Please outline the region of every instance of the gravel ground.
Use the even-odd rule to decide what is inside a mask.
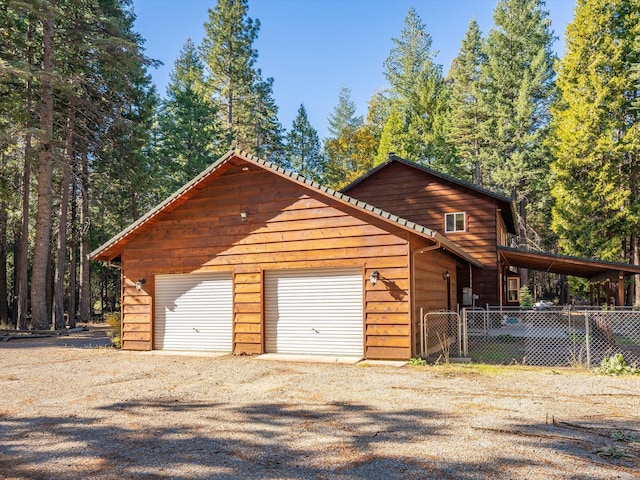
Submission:
[[[7,479],[348,479],[535,479],[640,479],[640,377],[598,377],[588,372],[517,367],[450,366],[402,367],[364,363],[354,365],[270,361],[249,357],[180,356],[118,351],[105,346],[104,329],[93,327],[88,331],[61,338],[17,340],[0,343],[0,478]]]

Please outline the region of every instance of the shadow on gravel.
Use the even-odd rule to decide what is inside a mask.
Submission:
[[[551,454],[562,454],[569,460],[573,459],[581,463],[585,462],[602,465],[613,472],[621,474],[633,474],[633,478],[637,478],[640,471],[640,420],[620,419],[606,423],[597,421],[565,422],[553,419],[547,424],[516,425],[504,432],[517,438],[523,444],[539,449],[543,438],[543,448]],[[582,474],[574,478],[586,479],[599,477],[590,477]]]
[[[456,461],[456,452],[430,451],[428,457],[420,457],[407,445],[436,436],[456,436],[458,432],[440,426],[444,421],[434,411],[409,409],[392,413],[376,411],[364,405],[339,403],[302,406],[258,403],[241,407],[193,402],[142,401],[116,403],[101,408],[114,416],[107,419],[57,416],[20,419],[0,415],[0,478],[59,479],[147,479],[154,480],[179,478],[235,480],[241,478],[372,479],[452,479],[505,478],[522,467],[531,473],[545,465],[545,459],[510,458],[510,452],[496,451],[491,463],[468,463]],[[511,432],[503,430],[487,434],[512,435],[513,444],[546,450],[550,459],[567,453],[566,431],[556,426],[540,425],[516,425]],[[587,463],[607,464],[576,439],[575,448],[585,450],[582,455],[574,449],[570,454],[580,458],[575,471],[582,473],[574,478],[603,478],[581,469]],[[162,425],[170,413],[179,410],[190,412],[185,424]],[[634,478],[625,474],[630,469],[618,465],[616,478]],[[625,422],[624,428],[638,430],[638,422]],[[607,426],[595,423],[588,428],[605,430]],[[462,451],[466,446],[462,437],[458,448]]]
[[[87,331],[83,331],[61,334],[53,333],[49,336],[36,336],[26,335],[13,338],[7,341],[0,341],[0,349],[24,349],[58,347],[83,348],[88,348],[111,347],[113,344],[107,333],[109,329],[107,326],[99,324],[90,324]]]

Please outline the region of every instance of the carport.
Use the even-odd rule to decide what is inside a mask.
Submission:
[[[625,304],[624,280],[631,276],[640,275],[640,266],[622,263],[576,257],[508,247],[498,247],[498,252],[501,263],[506,266],[510,266],[586,278],[590,284],[590,299],[591,305],[599,305],[603,287],[606,294],[606,304],[610,305],[610,299],[615,297],[615,304],[621,306]],[[612,288],[613,281],[617,284],[617,288]],[[594,285],[596,291],[594,296]]]

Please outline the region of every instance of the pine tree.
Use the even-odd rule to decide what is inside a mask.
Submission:
[[[431,49],[432,39],[414,8],[410,8],[400,39],[392,39],[395,45],[384,64],[385,70],[384,74],[389,84],[390,115],[387,121],[393,124],[384,127],[378,148],[375,163],[380,163],[385,160],[390,152],[386,146],[393,144],[395,153],[403,152],[407,158],[427,164],[446,165],[442,122],[447,109],[447,102],[443,101],[446,89],[442,75],[442,67],[434,62],[435,52]],[[390,134],[396,137],[392,140],[388,139]]]
[[[475,183],[482,186],[484,174],[481,162],[482,137],[480,133],[480,125],[485,118],[479,104],[480,88],[480,69],[485,60],[482,37],[476,20],[472,19],[469,25],[458,54],[454,60],[449,75],[449,81],[451,85],[451,94],[450,105],[451,111],[449,127],[447,133],[447,140],[454,150],[454,155],[461,163],[461,178]]]
[[[148,61],[140,51],[141,39],[132,30],[133,18],[128,0],[37,0],[26,2],[12,0],[4,4],[0,23],[12,25],[1,38],[0,91],[11,91],[14,107],[6,117],[16,129],[11,134],[15,141],[15,189],[21,184],[22,198],[11,206],[22,225],[16,226],[14,251],[16,299],[14,313],[18,328],[26,328],[28,294],[26,276],[28,270],[30,193],[31,161],[38,151],[37,187],[40,193],[36,207],[35,242],[33,246],[31,288],[32,328],[63,327],[64,304],[75,305],[75,286],[66,287],[67,272],[77,270],[77,265],[69,263],[67,210],[75,208],[79,172],[84,167],[86,180],[83,196],[87,198],[89,171],[98,176],[96,168],[89,169],[88,160],[92,158],[95,167],[108,163],[105,154],[119,125],[124,125],[122,138],[137,139],[141,127],[127,112],[141,112],[150,91],[138,89]],[[88,262],[88,229],[82,228],[82,255],[70,254],[73,259],[82,258],[82,319],[88,320],[90,313]],[[102,184],[106,187],[118,191],[118,175],[123,169],[113,169],[114,175]],[[115,157],[122,158],[137,147],[129,142]],[[101,211],[101,218],[110,214],[107,208]],[[136,170],[136,165],[127,164],[125,169]],[[89,218],[85,214],[82,219],[89,225]],[[72,222],[78,217],[71,214]]]
[[[259,55],[253,46],[259,32],[260,22],[247,16],[248,0],[218,0],[216,7],[209,11],[209,20],[205,25],[205,35],[201,47],[201,52],[207,68],[207,81],[213,101],[220,109],[222,124],[227,134],[228,144],[235,143],[242,148],[271,160],[277,160],[281,157],[282,128],[277,119],[277,106],[273,98],[273,78],[264,79],[260,70],[254,66]]]
[[[363,118],[360,116],[356,116],[357,107],[351,98],[351,90],[347,87],[343,85],[338,97],[338,103],[335,107],[328,120],[328,131],[331,137],[335,138],[339,138],[346,129],[355,130],[363,124]]]
[[[159,160],[160,175],[166,188],[163,196],[172,193],[207,167],[228,149],[219,120],[217,107],[207,95],[204,74],[204,67],[194,44],[189,38],[180,53],[171,73],[166,95],[158,114],[159,135],[155,152]]]
[[[338,102],[329,118],[329,132],[331,136],[324,141],[324,153],[326,160],[324,183],[333,188],[340,188],[364,173],[371,168],[376,146],[375,137],[370,128],[363,123],[362,117],[356,115],[356,107],[350,96],[350,91],[347,87],[343,87],[340,92]]]
[[[500,0],[494,11],[495,25],[489,33],[485,46],[486,61],[481,64],[482,82],[482,94],[480,98],[486,119],[481,125],[483,157],[488,173],[486,183],[488,187],[508,193],[515,193],[520,219],[520,245],[528,246],[529,231],[536,223],[541,228],[542,221],[534,216],[528,219],[528,214],[543,210],[539,205],[548,195],[548,179],[549,155],[545,145],[548,129],[550,103],[553,97],[554,88],[553,55],[552,51],[553,37],[547,12],[542,9],[544,3],[540,0]],[[526,283],[526,270],[522,276],[522,284]]]
[[[640,31],[640,2],[636,0],[580,0],[575,11],[575,18],[567,28],[567,51],[559,66],[557,83],[559,94],[552,111],[553,138],[551,144],[556,159],[552,166],[554,181],[552,192],[555,202],[553,210],[553,230],[558,234],[560,247],[566,253],[584,256],[595,256],[609,260],[638,262],[638,233],[640,205],[640,189],[638,183],[640,172],[640,143],[638,135],[638,110],[632,104],[638,97],[638,84],[634,83],[632,65],[640,60],[640,52],[634,43]],[[635,302],[640,298],[636,291]]]
[[[405,116],[397,104],[393,104],[381,134],[378,147],[378,153],[373,164],[378,165],[384,162],[390,154],[394,154],[400,157],[408,159],[412,159],[410,150],[406,146],[409,142],[407,138],[408,136]]]
[[[312,126],[309,121],[305,107],[302,103],[298,110],[296,118],[293,121],[291,130],[287,133],[287,140],[285,148],[285,155],[289,168],[303,176],[317,182],[322,182],[324,171],[324,159],[320,142],[317,132]]]

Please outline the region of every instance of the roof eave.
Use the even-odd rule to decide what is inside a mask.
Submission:
[[[232,156],[236,157],[260,167],[266,167],[269,171],[289,180],[309,188],[314,189],[339,201],[344,204],[379,217],[385,221],[439,243],[447,250],[479,268],[483,268],[482,264],[454,243],[435,231],[382,210],[374,206],[319,184],[293,172],[288,171],[277,165],[240,150],[231,150],[195,178],[141,218],[120,232],[90,254],[90,258],[94,260],[110,260],[120,255],[120,250],[113,250],[119,244],[145,224],[149,222],[177,200],[192,190],[205,180]]]

